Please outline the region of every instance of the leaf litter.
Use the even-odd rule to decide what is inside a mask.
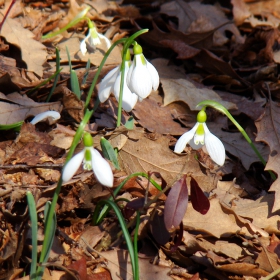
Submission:
[[[115,128],[117,102],[113,97],[99,107],[86,129],[93,134],[95,147],[100,150],[99,139],[104,135],[119,151],[121,170],[114,170],[115,187],[129,175],[136,172],[155,172],[151,177],[161,184],[165,181],[168,186],[176,186],[181,178],[187,177],[184,193],[187,210],[172,209],[168,228],[175,226],[169,233],[165,228],[164,219],[168,219],[165,210],[172,206],[170,193],[179,194],[174,187],[141,214],[139,237],[139,251],[140,279],[260,279],[279,268],[279,179],[272,181],[247,143],[225,117],[212,110],[207,111],[209,128],[224,143],[227,153],[226,164],[221,168],[213,163],[203,148],[196,152],[187,146],[182,156],[173,152],[177,138],[194,125],[198,102],[208,99],[220,102],[228,109],[245,129],[267,162],[265,170],[271,170],[279,177],[279,81],[279,6],[277,1],[256,1],[231,1],[231,6],[222,3],[204,4],[200,2],[170,1],[163,4],[127,0],[120,4],[104,1],[84,1],[83,5],[73,0],[55,1],[28,1],[15,4],[1,31],[0,44],[0,87],[1,125],[24,121],[20,131],[7,130],[2,134],[0,143],[1,217],[0,279],[28,279],[26,267],[31,257],[31,241],[25,192],[30,189],[36,198],[39,218],[47,201],[51,199],[78,124],[82,120],[84,103],[75,97],[69,85],[69,70],[65,47],[68,46],[73,65],[81,82],[88,58],[92,64],[84,88],[84,98],[106,50],[104,44],[82,57],[79,46],[87,31],[86,22],[82,21],[77,26],[52,39],[41,40],[41,36],[69,23],[86,5],[90,6],[89,17],[113,42],[140,28],[150,28],[149,32],[141,37],[141,43],[149,59],[159,71],[161,84],[160,89],[138,104],[132,112],[134,119],[134,129]],[[44,278],[58,279],[72,272],[81,279],[131,279],[130,260],[122,239],[116,217],[111,212],[100,227],[92,227],[90,217],[98,201],[108,198],[110,193],[99,184],[91,173],[79,169],[75,177],[63,185],[56,211],[58,220],[56,236]],[[161,193],[139,177],[128,180],[120,196],[131,200],[145,196],[147,187],[150,200]],[[32,89],[55,72],[55,45],[60,50],[62,71],[50,103],[45,102],[52,85],[52,80],[30,93]],[[28,123],[34,115],[49,110],[59,111],[63,117],[56,123],[41,122],[35,126]],[[121,62],[120,49],[116,48],[105,65],[110,70]],[[1,5],[1,14],[4,15],[11,0]],[[43,239],[43,224],[41,215],[39,236]],[[130,115],[123,111],[123,124]],[[92,106],[97,98],[93,95]]]

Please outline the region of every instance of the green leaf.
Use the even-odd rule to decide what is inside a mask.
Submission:
[[[75,70],[70,70],[70,77],[71,89],[74,93],[79,99],[81,98],[81,94],[78,78],[76,73]]]
[[[21,121],[19,122],[7,125],[0,125],[0,130],[9,130],[14,129],[16,131],[20,131],[21,127],[24,122],[25,121]]]
[[[37,259],[38,256],[36,255],[38,254],[37,249],[37,237],[38,231],[37,214],[35,202],[34,198],[31,192],[29,191],[26,192],[28,206],[31,223],[31,227],[32,245],[32,258],[30,270],[30,279],[36,279],[36,275]]]
[[[116,169],[120,169],[118,161],[117,155],[114,149],[108,140],[106,140],[103,136],[100,141],[103,155],[104,157],[105,158],[111,161]]]
[[[125,127],[129,130],[133,130],[134,126],[134,119],[132,116],[130,117],[129,118],[125,124]]]

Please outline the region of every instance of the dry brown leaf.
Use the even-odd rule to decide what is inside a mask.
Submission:
[[[243,248],[234,243],[229,243],[231,242],[221,240],[217,240],[214,244],[204,239],[200,240],[199,238],[198,242],[201,247],[208,251],[210,250],[216,253],[216,254],[226,256],[232,258],[236,260],[244,256],[244,253]]]
[[[218,238],[222,236],[226,237],[227,236],[235,235],[238,230],[239,232],[240,228],[236,223],[235,217],[233,215],[225,213],[222,208],[220,204],[219,199],[213,197],[210,201],[210,208],[208,212],[204,215],[202,215],[193,209],[192,205],[193,204],[189,203],[188,208],[185,215],[183,219],[183,224],[185,229],[190,229],[198,231],[202,231]]]
[[[202,33],[207,31],[212,30],[220,26],[229,21],[220,7],[216,5],[205,5],[198,1],[188,2],[188,3],[182,0],[177,0],[162,4],[161,7],[161,12],[169,15],[178,17],[179,23],[178,29],[183,32],[187,32],[189,33],[196,32],[200,32]],[[230,23],[215,31],[213,41],[215,45],[222,45],[229,40],[223,33],[227,30],[231,31],[235,36],[240,37],[239,32],[235,25]]]
[[[72,62],[82,62],[80,61],[86,62],[90,59],[91,63],[95,65],[95,66],[99,66],[101,62],[104,57],[104,53],[108,50],[104,41],[105,40],[101,40],[101,44],[96,46],[98,47],[94,50],[90,50],[83,56],[80,50],[80,44],[82,40],[86,37],[80,34],[79,34],[75,34],[68,39],[64,39],[56,46],[59,48],[61,61],[67,62],[68,58],[66,48],[67,46]],[[121,62],[121,52],[119,48],[115,47],[109,56],[104,65],[119,65]]]
[[[148,98],[143,100],[142,102],[138,102],[135,107],[133,111],[134,116],[137,118],[140,125],[146,129],[151,132],[156,132],[162,134],[182,135],[186,131],[178,122],[174,122],[174,119],[170,110],[168,107],[161,107],[157,102],[153,100]]]
[[[195,179],[203,190],[208,192],[214,188],[215,182],[215,176],[209,174],[208,176],[202,172],[198,162],[194,157],[194,153],[188,156],[184,155],[178,155],[171,151],[168,146],[169,142],[168,138],[164,136],[159,137],[157,140],[153,141],[145,137],[143,132],[134,130],[134,136],[130,133],[130,137],[122,149],[119,153],[119,157],[127,174],[130,174],[136,172],[149,172],[147,171],[159,172],[169,185],[173,184],[175,180],[183,174],[192,174]]]
[[[236,263],[232,264],[218,265],[217,268],[222,271],[230,272],[239,275],[243,275],[256,277],[258,278],[262,276],[267,276],[269,273],[262,269],[258,268],[258,266],[253,264],[242,262],[244,263]]]
[[[7,18],[3,27],[1,33],[10,44],[14,44],[20,48],[22,55],[22,59],[27,65],[28,70],[34,72],[42,78],[43,72],[43,64],[45,63],[47,55],[46,47],[41,43],[33,39],[34,38],[34,34],[28,30],[22,27],[20,23],[13,19]],[[3,18],[0,13],[0,22]],[[32,46],[32,48],[29,47]]]
[[[61,108],[60,102],[42,103],[38,103],[34,101],[25,95],[21,95],[18,93],[13,93],[6,96],[0,92],[0,99],[1,97],[0,106],[1,124],[4,125],[11,124],[17,122],[22,121],[31,116],[34,116],[45,111],[52,110],[60,112]]]
[[[278,222],[280,219],[279,214],[272,214],[271,212],[274,200],[274,194],[268,194],[261,197],[255,201],[252,200],[239,198],[234,200],[233,204],[231,209],[237,214],[245,218],[248,218],[252,220],[252,224],[258,227],[262,228],[269,233],[274,233],[279,234],[280,232],[278,228]]]
[[[259,162],[260,160],[243,136],[240,132],[232,133],[224,131],[215,123],[209,123],[208,121],[207,125],[212,133],[218,137],[222,141],[225,146],[225,149],[230,153],[240,159],[243,165],[248,170],[250,166],[253,162]],[[268,159],[269,150],[267,146],[262,143],[252,141],[264,159]],[[251,136],[249,131],[246,132]]]
[[[272,211],[275,211],[280,209],[280,165],[280,141],[279,137],[280,133],[280,124],[279,120],[280,116],[279,111],[279,105],[271,100],[267,104],[263,115],[255,122],[258,132],[256,139],[256,141],[262,141],[269,145],[270,151],[270,155],[266,166],[266,170],[273,170],[277,175],[278,173],[278,178],[274,181],[270,188],[270,191],[275,191],[275,200]]]
[[[129,259],[129,255],[127,251],[123,250],[113,250],[109,251],[100,253],[104,257],[108,260],[107,266],[111,273],[112,279],[115,280],[124,279],[132,279],[132,274],[131,265]],[[168,275],[170,268],[161,267],[156,265],[151,264],[149,259],[145,259],[139,258],[139,267],[140,275],[141,279],[154,279],[152,280],[173,279]]]
[[[182,74],[182,70],[178,70],[178,67],[174,66],[168,66],[168,60],[164,59],[156,59],[151,62],[156,68],[159,74],[163,89],[164,93],[164,106],[177,101],[182,101],[188,105],[191,110],[197,110],[196,105],[200,102],[207,99],[219,102],[229,110],[232,109],[236,109],[236,105],[230,102],[224,101],[219,97],[219,95],[212,90],[202,86],[198,87],[192,82],[186,79],[186,75]]]
[[[243,0],[231,0],[231,3],[233,7],[233,14],[235,23],[237,26],[242,24],[246,18],[248,18],[251,14],[249,10],[247,5],[245,4]]]

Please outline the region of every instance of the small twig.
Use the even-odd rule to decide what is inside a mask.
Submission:
[[[2,21],[0,24],[0,33],[1,35],[1,31],[4,23],[5,22],[8,15],[13,5],[15,4],[16,0],[12,0],[12,1],[5,15],[4,16],[3,20]]]

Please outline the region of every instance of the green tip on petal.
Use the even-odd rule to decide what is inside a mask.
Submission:
[[[93,145],[93,139],[91,135],[90,136],[90,132],[89,134],[88,132],[84,134],[83,140],[85,147],[92,147]]]
[[[95,27],[95,24],[91,21],[89,19],[88,24],[88,26],[90,29]]]
[[[135,44],[133,48],[133,51],[135,55],[138,54],[142,54],[143,50],[142,52],[142,48],[139,44]]]
[[[90,31],[90,36],[95,39],[98,38],[98,33],[95,27],[91,27],[93,28],[90,28],[89,33]]]
[[[125,59],[126,61],[130,61],[131,59],[130,52],[128,48],[126,52]]]
[[[207,116],[204,110],[201,110],[197,115],[197,121],[200,123],[205,123],[207,119]]]
[[[196,134],[199,135],[204,135],[204,128],[202,123],[201,122],[198,126],[197,131],[196,129]]]
[[[87,162],[91,162],[91,155],[90,150],[87,150],[86,148],[85,152],[85,156],[84,154],[85,160]],[[86,169],[88,169],[87,167]]]

